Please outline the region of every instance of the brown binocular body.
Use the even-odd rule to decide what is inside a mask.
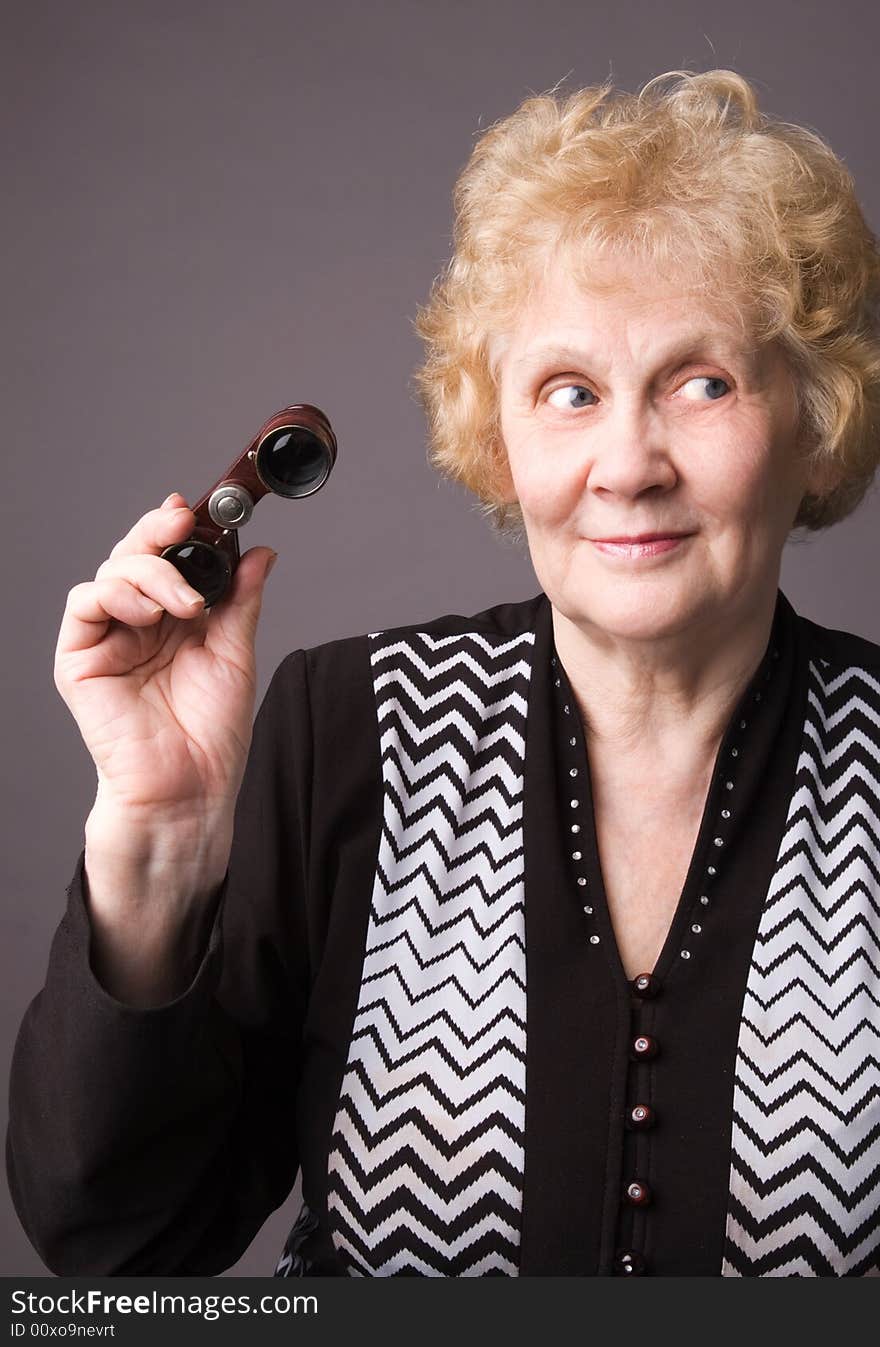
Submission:
[[[337,451],[336,438],[325,414],[310,404],[292,404],[271,416],[226,472],[192,507],[197,523],[188,539],[165,549],[160,555],[174,564],[189,584],[204,596],[206,608],[218,602],[225,592],[240,558],[237,530],[249,521],[256,503],[268,492],[292,499],[313,494],[325,483],[335,463]]]

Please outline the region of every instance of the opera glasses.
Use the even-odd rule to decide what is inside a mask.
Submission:
[[[311,495],[324,485],[335,463],[337,451],[336,439],[325,413],[309,404],[294,404],[274,414],[216,484],[192,507],[197,521],[190,537],[165,549],[160,556],[172,562],[190,586],[203,595],[206,609],[217,603],[226,592],[240,558],[237,532],[251,518],[255,505],[268,492],[292,499]]]

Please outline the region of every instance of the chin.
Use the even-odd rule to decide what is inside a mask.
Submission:
[[[597,587],[590,591],[588,603],[583,601],[583,596],[564,592],[556,606],[564,615],[579,626],[590,625],[611,636],[631,640],[648,640],[674,636],[687,630],[699,613],[705,609],[705,597],[696,592],[683,593],[680,586],[671,586],[665,594],[662,587],[629,583],[625,586]]]

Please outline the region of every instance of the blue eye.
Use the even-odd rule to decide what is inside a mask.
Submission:
[[[553,406],[560,409],[571,409],[591,405],[586,399],[594,396],[590,390],[583,385],[571,384],[554,389],[548,396],[548,402]]]
[[[709,400],[719,400],[730,389],[727,381],[719,377],[709,376],[697,376],[688,380],[682,387],[683,392],[690,385],[704,385],[704,390],[708,396]],[[692,398],[685,392],[686,400],[704,400],[700,397]]]

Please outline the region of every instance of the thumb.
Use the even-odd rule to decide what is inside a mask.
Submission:
[[[213,645],[222,640],[253,647],[262,605],[263,590],[269,573],[274,565],[278,554],[268,548],[253,548],[241,557],[227,591],[221,600],[210,611],[210,619],[217,618],[216,622],[211,621],[211,627],[217,634]]]

